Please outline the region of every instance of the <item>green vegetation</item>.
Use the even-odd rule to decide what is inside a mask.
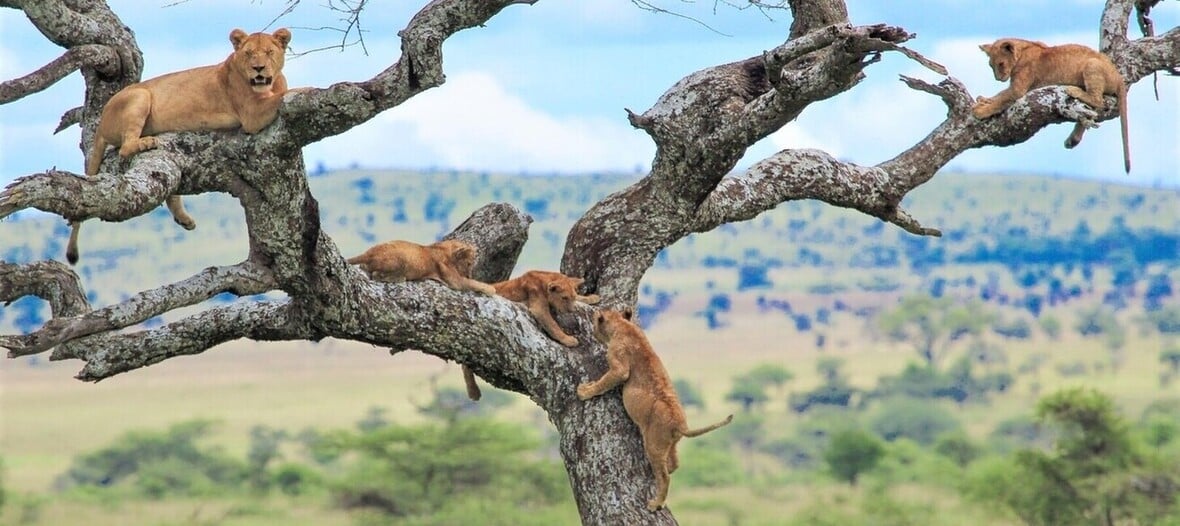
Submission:
[[[942,174],[906,199],[907,210],[945,233],[937,240],[912,236],[872,218],[813,202],[790,202],[755,219],[691,237],[661,253],[643,282],[639,309],[695,427],[742,408],[730,426],[682,443],[670,503],[681,523],[694,525],[865,524],[984,526],[1046,523],[1053,514],[1091,524],[1179,524],[1176,508],[1167,499],[1180,485],[1180,402],[1172,396],[1180,369],[1173,284],[1180,261],[1170,237],[1180,226],[1173,210],[1176,192],[1042,178]],[[233,343],[171,368],[168,363],[93,386],[68,382],[73,364],[38,360],[9,361],[0,372],[5,389],[0,524],[124,524],[130,515],[147,524],[323,525],[386,524],[574,524],[576,515],[550,424],[524,397],[485,387],[483,401],[467,401],[456,369],[417,353],[388,354],[367,346],[327,340],[314,344]],[[566,230],[594,200],[631,182],[624,176],[528,179],[484,174],[421,174],[356,171],[312,178],[326,228],[348,256],[384,238],[431,240],[487,201],[506,201],[528,209],[535,219],[518,270],[557,267]],[[176,231],[166,212],[121,224],[94,223],[79,272],[96,305],[109,305],[145,284],[181,280],[205,266],[238,262],[248,249],[231,198],[198,195],[189,203],[195,215],[227,218],[190,232]],[[6,225],[23,244],[0,247],[0,256],[10,262],[61,256],[61,222],[29,214]],[[0,327],[39,325],[49,312],[35,300],[0,308]],[[135,256],[137,250],[170,255],[150,262]],[[210,302],[249,301],[224,293]],[[1110,441],[1096,453],[1092,440]]]
[[[824,459],[829,469],[836,478],[855,486],[859,475],[870,470],[875,467],[885,453],[885,449],[875,436],[859,429],[846,429],[838,431],[831,437],[830,442],[824,454]]]

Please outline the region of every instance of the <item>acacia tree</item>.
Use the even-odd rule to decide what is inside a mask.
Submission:
[[[35,332],[0,337],[11,358],[51,351],[50,358],[83,360],[77,379],[96,381],[240,338],[268,341],[338,338],[370,343],[397,352],[413,349],[463,364],[494,385],[530,396],[548,415],[560,435],[560,447],[583,524],[675,524],[669,509],[650,514],[644,506],[654,486],[636,428],[628,422],[618,392],[583,403],[577,400],[574,386],[605,371],[604,349],[592,340],[586,309],[560,320],[582,343],[577,349],[564,348],[541,333],[525,309],[502,299],[454,291],[435,284],[375,283],[347,264],[330,237],[321,230],[317,200],[309,191],[301,148],[307,144],[342,133],[443,82],[441,44],[457,31],[482,25],[506,7],[538,0],[431,0],[400,30],[401,52],[387,69],[368,79],[285,95],[277,121],[257,135],[211,132],[162,134],[160,148],[136,155],[119,174],[104,173],[93,179],[54,169],[21,177],[0,193],[0,218],[30,207],[75,220],[123,221],[149,212],[171,194],[226,193],[240,201],[248,224],[249,256],[239,264],[203,269],[186,279],[140,293],[119,304],[97,309],[88,304],[79,276],[60,262],[0,263],[0,302],[34,294],[50,302],[53,318]],[[1002,114],[982,122],[969,114],[973,99],[961,82],[950,76],[936,84],[902,76],[907,86],[939,97],[947,106],[947,118],[918,143],[875,167],[851,164],[814,149],[785,149],[733,174],[746,148],[788,123],[812,104],[853,89],[885,52],[895,51],[945,75],[946,70],[901,45],[915,36],[902,28],[885,24],[852,26],[843,0],[786,0],[794,18],[784,43],[744,60],[702,69],[674,84],[647,112],[627,112],[630,123],[650,136],[657,148],[649,175],[595,204],[569,232],[561,264],[563,273],[585,278],[585,293],[597,292],[609,308],[635,304],[640,280],[659,251],[691,233],[750,219],[789,200],[814,199],[863,212],[918,235],[939,235],[900,208],[902,198],[967,148],[1021,143],[1049,124],[1073,121],[1097,122],[1117,117],[1113,108],[1097,113],[1056,86],[1033,91]],[[76,70],[87,83],[80,106],[64,114],[60,129],[79,123],[84,152],[91,142],[102,105],[115,91],[140,79],[143,58],[132,34],[102,0],[0,0],[0,7],[20,9],[45,37],[66,50],[59,58],[24,77],[0,84],[0,103],[8,103],[47,87]],[[1160,0],[1109,0],[1101,17],[1101,45],[1130,83],[1180,66],[1180,29],[1132,40],[1128,36],[1129,17],[1135,9],[1145,35],[1152,33],[1147,11]],[[529,217],[507,204],[488,204],[448,235],[474,243],[481,250],[473,275],[491,282],[508,277],[527,238]],[[221,292],[251,295],[270,291],[285,292],[283,299],[217,305],[154,329],[122,331],[156,315],[202,302]]]

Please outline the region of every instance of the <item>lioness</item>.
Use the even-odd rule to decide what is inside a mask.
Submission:
[[[532,270],[513,279],[492,284],[499,295],[515,302],[524,303],[543,331],[551,338],[568,347],[574,347],[579,343],[577,338],[568,334],[558,325],[551,312],[565,313],[572,312],[575,300],[594,305],[600,300],[597,295],[582,296],[577,293],[577,288],[585,281],[580,278],[575,278],[556,272]],[[463,366],[462,371],[468,396],[473,400],[478,400],[482,397],[473,373],[467,366]]]
[[[282,73],[285,51],[291,39],[291,32],[283,27],[272,34],[256,33],[248,35],[241,29],[234,29],[229,36],[234,50],[224,62],[167,74],[125,87],[114,95],[104,107],[86,165],[86,176],[93,176],[98,173],[107,144],[118,147],[123,159],[157,146],[156,134],[177,131],[224,130],[240,129],[249,134],[258,133],[275,119],[288,83]],[[184,208],[179,195],[167,197],[167,205],[175,221],[188,230],[195,228],[195,222]],[[78,261],[78,237],[81,221],[74,221],[67,249],[67,259],[72,265]]]
[[[732,415],[717,423],[695,430],[688,429],[683,409],[666,370],[641,329],[631,319],[634,313],[629,309],[624,311],[602,310],[595,313],[593,318],[595,338],[607,346],[608,371],[596,381],[582,384],[577,387],[577,396],[584,401],[601,394],[623,383],[622,398],[626,411],[641,433],[646,454],[657,483],[656,496],[648,502],[648,509],[654,511],[663,506],[667,496],[671,473],[678,468],[677,442],[683,437],[695,437],[726,425],[732,421]]]
[[[473,245],[457,240],[446,240],[425,246],[407,241],[395,240],[375,245],[360,255],[346,260],[352,264],[357,265],[374,280],[394,283],[406,281],[437,280],[456,290],[474,291],[493,296],[496,292],[492,285],[469,278],[478,251]]]
[[[979,97],[972,111],[977,118],[984,119],[1001,112],[1030,90],[1051,85],[1066,85],[1066,93],[1099,110],[1103,110],[1106,106],[1103,94],[1116,95],[1120,122],[1125,170],[1129,173],[1130,165],[1127,113],[1127,88],[1124,79],[1108,56],[1085,46],[1074,44],[1050,46],[1043,43],[1014,38],[1006,38],[978,46],[989,56],[989,64],[997,81],[1011,80],[1010,86],[991,98]],[[1072,148],[1079,144],[1087,126],[1078,122],[1065,142],[1065,148]]]

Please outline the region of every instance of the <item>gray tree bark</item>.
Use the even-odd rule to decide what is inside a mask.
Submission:
[[[671,511],[647,512],[645,504],[654,488],[638,433],[625,414],[617,392],[584,403],[577,400],[574,387],[605,372],[604,348],[590,335],[588,306],[558,321],[583,344],[568,350],[547,338],[524,308],[504,299],[454,291],[434,283],[385,284],[372,281],[349,265],[320,226],[317,202],[308,187],[301,151],[306,144],[343,132],[443,82],[441,45],[451,34],[486,22],[507,6],[536,0],[431,0],[401,32],[402,51],[389,68],[370,79],[285,95],[277,121],[258,135],[208,132],[160,135],[161,148],[136,155],[123,169],[90,180],[57,169],[22,177],[0,192],[0,218],[31,207],[73,220],[123,221],[151,211],[169,195],[223,191],[237,198],[246,214],[250,250],[247,259],[235,265],[205,269],[184,280],[143,292],[119,304],[95,310],[88,304],[79,277],[67,266],[51,261],[22,264],[0,262],[0,303],[35,294],[51,303],[54,318],[32,334],[0,336],[11,357],[50,352],[51,359],[81,359],[80,380],[96,381],[236,339],[317,341],[325,336],[366,342],[398,352],[413,349],[467,365],[492,385],[529,395],[548,415],[560,434],[560,447],[583,524],[676,524]],[[562,272],[586,278],[587,292],[598,292],[607,306],[634,305],[640,281],[659,251],[689,234],[748,219],[791,199],[814,199],[860,211],[920,235],[939,235],[900,209],[901,199],[965,149],[1023,142],[1048,124],[1075,120],[1100,121],[1116,117],[1112,109],[1099,114],[1054,87],[1034,91],[1000,116],[981,122],[969,115],[973,97],[953,76],[935,84],[903,77],[908,86],[940,97],[948,106],[947,118],[919,143],[876,167],[845,164],[818,150],[783,150],[736,174],[731,172],[748,147],[794,119],[811,104],[854,88],[884,52],[897,52],[945,75],[945,69],[901,45],[914,35],[889,25],[851,26],[842,0],[788,1],[795,17],[785,43],[760,55],[692,73],[674,85],[644,114],[629,113],[630,124],[646,132],[658,146],[650,175],[594,205],[570,231],[562,262]],[[61,128],[81,123],[80,145],[85,153],[104,102],[117,90],[140,79],[143,59],[133,36],[101,0],[0,0],[0,7],[21,9],[45,37],[66,49],[62,56],[39,70],[0,85],[0,103],[9,103],[52,84],[74,70],[81,70],[87,86],[81,106],[64,111]],[[1131,84],[1157,71],[1174,71],[1180,63],[1180,29],[1132,40],[1126,35],[1132,9],[1139,9],[1139,27],[1150,28],[1150,0],[1109,0],[1102,19],[1102,44]],[[475,277],[490,282],[507,278],[526,240],[530,218],[507,204],[482,207],[449,235],[479,246]],[[159,328],[127,333],[121,330],[176,308],[194,305],[223,292],[251,295],[269,291],[285,291],[287,299],[216,306]]]

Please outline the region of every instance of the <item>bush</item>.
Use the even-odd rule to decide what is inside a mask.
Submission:
[[[881,406],[871,422],[871,429],[886,440],[893,441],[902,438],[907,438],[923,445],[931,445],[938,436],[948,432],[956,432],[961,430],[961,424],[949,411],[934,403],[916,399],[903,397],[886,400]]]
[[[270,482],[285,495],[296,496],[307,494],[313,489],[322,485],[322,478],[318,471],[302,464],[288,462],[278,466],[274,471]]]
[[[212,426],[210,421],[197,420],[175,424],[165,432],[133,431],[125,434],[112,445],[76,458],[68,471],[59,477],[59,484],[67,487],[72,485],[106,487],[133,480],[134,486],[139,493],[156,499],[174,495],[204,495],[221,491],[230,491],[244,482],[246,470],[244,464],[215,449],[201,447],[196,442],[207,435]]]
[[[951,460],[961,467],[967,466],[981,455],[981,448],[976,444],[963,432],[952,432],[938,437],[934,445],[934,451],[939,454]]]
[[[880,460],[884,453],[884,448],[880,442],[875,436],[860,429],[847,429],[834,433],[824,453],[824,459],[829,469],[836,478],[855,486],[859,475],[872,469]]]

